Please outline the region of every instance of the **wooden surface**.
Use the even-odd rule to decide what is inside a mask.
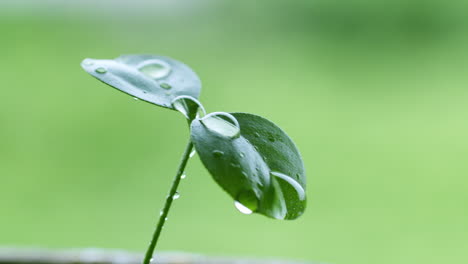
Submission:
[[[0,248],[0,264],[140,264],[142,260],[142,254],[131,253],[123,251],[115,251],[95,249],[56,251],[35,249]],[[156,257],[154,264],[313,264],[311,263],[275,260],[243,259],[233,258],[205,257],[200,255],[174,252],[172,253],[159,253]]]

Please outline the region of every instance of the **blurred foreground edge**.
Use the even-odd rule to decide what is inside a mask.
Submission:
[[[117,250],[88,249],[74,250],[64,250],[60,251],[40,249],[0,248],[0,264],[140,264],[142,260],[142,254],[133,253]],[[154,264],[321,264],[319,263],[312,263],[278,260],[241,259],[228,257],[224,258],[220,257],[205,257],[200,255],[194,254],[174,252],[167,252],[157,254]]]

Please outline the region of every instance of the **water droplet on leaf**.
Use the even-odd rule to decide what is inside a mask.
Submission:
[[[95,69],[96,72],[102,74],[106,73],[108,71],[106,69],[102,67],[99,67]]]
[[[236,119],[231,115],[227,113],[212,113],[201,119],[201,123],[209,130],[227,138],[235,138],[240,136],[240,128]],[[223,118],[221,116],[228,118],[230,122]]]
[[[160,86],[161,88],[166,89],[171,89],[172,87],[172,86],[166,83],[161,83]]]
[[[224,152],[219,150],[215,150],[212,152],[214,157],[219,158],[223,156],[224,154]]]
[[[180,194],[177,192],[176,192],[173,197],[174,201],[175,200],[180,198]]]
[[[139,67],[139,71],[141,72],[150,78],[155,79],[160,79],[166,77],[171,72],[171,68],[169,64],[161,60],[152,60],[147,62],[143,65]]]
[[[206,114],[205,110],[199,101],[194,98],[190,96],[177,96],[172,102],[172,107],[176,110],[182,113],[187,119],[195,117],[195,118],[199,118],[205,115]],[[192,112],[196,111],[196,113]]]
[[[88,66],[92,66],[94,63],[92,60],[88,59],[87,59],[83,61],[83,65]]]
[[[279,179],[280,186],[284,183],[285,183],[292,187],[297,193],[299,199],[303,201],[306,197],[306,194],[304,189],[296,180],[289,176],[278,172],[273,171],[269,173],[276,178],[278,181]]]

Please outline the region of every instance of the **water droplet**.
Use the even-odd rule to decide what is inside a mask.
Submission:
[[[255,132],[254,135],[255,137],[260,138],[260,134],[257,132]]]
[[[151,258],[150,261],[150,263],[153,263],[154,262],[154,258]]]
[[[296,180],[289,176],[278,172],[273,171],[269,173],[279,180],[280,186],[284,183],[285,183],[292,187],[297,193],[299,199],[301,200],[305,200],[306,196],[305,190],[304,189]]]
[[[254,212],[239,202],[237,201],[234,202],[235,206],[241,213],[246,214],[248,215],[253,213]]]
[[[245,154],[242,152],[240,152],[239,155],[242,159],[243,158],[245,157]]]
[[[219,150],[214,150],[212,153],[215,158],[219,158],[223,156],[224,154],[224,152]]]
[[[232,163],[230,163],[230,166],[234,168],[240,168],[241,167],[240,164]]]
[[[106,73],[108,71],[106,69],[102,67],[99,67],[95,69],[95,72],[102,74]]]
[[[161,60],[155,59],[157,60],[151,60],[146,62],[142,65],[139,68],[140,73],[141,72],[150,78],[155,79],[160,79],[165,77],[170,74],[171,70],[171,66],[167,63]]]
[[[173,87],[167,83],[161,83],[160,86],[161,88],[166,89],[170,89]]]
[[[162,209],[159,214],[161,216],[163,213]]]
[[[252,191],[243,191],[238,195],[236,200],[235,203],[236,208],[242,213],[246,214],[250,214],[254,212],[258,207],[258,200],[254,192]]]
[[[132,98],[137,101],[138,101],[140,100],[136,97]]]
[[[180,194],[177,192],[176,192],[173,197],[174,201],[175,200],[180,198]]]
[[[93,61],[89,59],[85,59],[83,62],[83,65],[87,66],[91,66],[95,64],[94,63]]]
[[[182,113],[187,119],[192,118],[194,114],[196,118],[200,118],[206,114],[205,110],[199,101],[194,98],[190,96],[177,96],[172,102],[172,107],[176,110]],[[196,111],[196,113],[192,112]]]
[[[168,219],[168,217],[166,217],[165,220],[166,222]]]
[[[248,174],[244,171],[242,171],[242,175],[246,177],[248,177]]]
[[[189,153],[189,158],[193,158],[196,154],[196,150],[192,150],[190,154]]]
[[[236,119],[231,115],[227,113],[220,112],[216,112],[208,115],[202,119],[201,118],[201,122],[207,129],[220,135],[229,138],[236,138],[240,136],[240,128],[238,123]],[[231,121],[228,121],[220,116],[225,117]]]
[[[185,179],[186,178],[186,174],[182,174],[184,175],[181,175],[181,179]]]

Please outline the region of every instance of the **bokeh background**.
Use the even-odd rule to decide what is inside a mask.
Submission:
[[[152,1],[67,1],[1,0],[0,5],[0,246],[71,248],[91,247],[118,248],[139,252],[145,249],[188,136],[186,125],[181,115],[133,99],[97,81],[78,66],[83,58],[114,58],[121,54],[146,53],[167,55],[187,63],[198,73],[204,84],[201,98],[208,111],[245,111],[265,116],[286,130],[300,148],[307,168],[309,205],[306,214],[296,221],[275,221],[258,215],[244,216],[234,208],[233,202],[213,181],[196,156],[191,161],[181,188],[181,198],[175,202],[158,248],[162,251],[173,250],[213,255],[271,257],[349,264],[360,263],[466,263],[468,259],[468,36],[468,5],[466,1],[385,0],[221,1],[156,0]]]

